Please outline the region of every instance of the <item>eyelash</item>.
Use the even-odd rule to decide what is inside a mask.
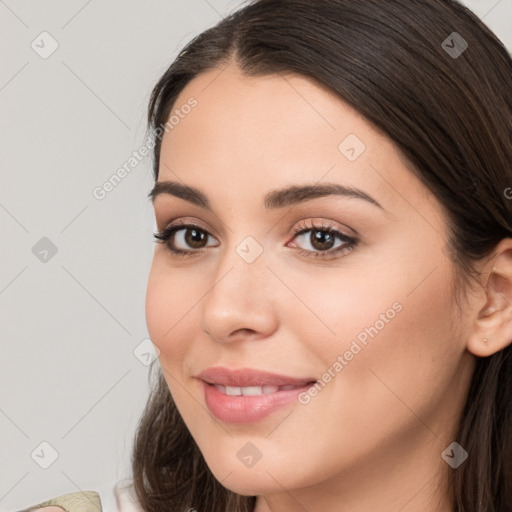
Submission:
[[[335,249],[331,249],[324,251],[313,251],[299,248],[295,249],[301,254],[309,258],[317,259],[328,258],[351,251],[358,244],[358,240],[349,236],[335,228],[329,224],[319,226],[313,222],[309,227],[303,220],[303,223],[293,230],[293,239],[304,233],[311,231],[317,231],[333,235],[346,243]],[[186,250],[173,248],[169,242],[171,238],[177,232],[187,228],[196,230],[211,236],[207,231],[194,224],[178,223],[167,227],[153,234],[156,243],[166,243],[169,251],[174,255],[186,257],[203,252],[205,248],[192,250]]]

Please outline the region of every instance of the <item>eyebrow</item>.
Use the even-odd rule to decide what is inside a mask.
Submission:
[[[296,185],[268,192],[264,198],[264,205],[267,210],[277,209],[296,204],[317,198],[335,195],[361,199],[385,211],[378,201],[364,191],[351,186],[346,186],[335,183],[324,183],[326,184],[304,185],[300,186]],[[157,181],[148,196],[154,204],[155,197],[164,194],[171,195],[189,202],[208,211],[212,211],[211,205],[207,196],[197,188],[173,181]]]

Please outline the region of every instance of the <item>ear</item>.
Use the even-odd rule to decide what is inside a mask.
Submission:
[[[484,289],[486,302],[477,313],[467,342],[467,349],[476,356],[487,357],[507,347],[512,342],[512,238],[504,238],[497,245],[482,274],[485,278],[486,284]]]

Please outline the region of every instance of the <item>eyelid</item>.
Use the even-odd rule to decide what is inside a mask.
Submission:
[[[301,231],[314,230],[334,230],[339,231],[343,235],[349,238],[358,238],[359,234],[353,229],[349,228],[334,221],[322,219],[324,218],[311,217],[306,220],[301,220],[299,224],[291,230],[292,236],[295,238]]]
[[[181,217],[172,218],[164,222],[157,222],[157,230],[161,231],[165,230],[172,225],[173,227],[192,224],[214,236],[217,238],[212,231],[216,231],[209,228],[204,222],[199,219],[195,217]],[[159,225],[162,225],[162,228],[159,228]]]
[[[301,220],[298,225],[295,221],[286,231],[291,232],[291,239],[295,238],[301,231],[317,229],[322,229],[326,230],[333,229],[337,230],[347,237],[352,238],[357,238],[359,235],[356,230],[347,227],[333,221],[318,217],[311,217],[306,220]],[[175,228],[179,226],[188,226],[192,224],[217,239],[219,238],[215,233],[215,231],[206,226],[204,222],[195,217],[177,217],[177,219],[172,219],[165,222],[157,222],[157,228],[158,232],[162,232],[171,227]],[[162,228],[158,227],[161,223]]]

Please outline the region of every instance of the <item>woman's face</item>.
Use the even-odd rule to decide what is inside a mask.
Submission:
[[[401,478],[405,496],[427,488],[435,473],[446,466],[440,454],[454,439],[454,430],[473,367],[451,293],[453,283],[452,266],[445,251],[446,223],[438,201],[406,166],[395,145],[334,94],[300,75],[244,77],[232,63],[227,69],[205,72],[187,85],[173,106],[172,128],[163,136],[158,185],[168,182],[196,189],[208,200],[198,201],[168,185],[153,196],[157,228],[188,224],[156,247],[147,289],[146,314],[149,333],[159,351],[160,364],[177,407],[216,478],[228,488],[242,494],[276,496],[290,491],[306,507],[309,492],[332,494],[334,483],[349,503],[351,494],[370,478],[375,492],[396,476]],[[240,370],[241,377],[223,372],[199,376],[209,368]],[[282,379],[250,374],[245,370],[278,374]],[[193,252],[184,256],[170,252],[169,247]],[[335,186],[353,190],[355,194],[335,193]]]

